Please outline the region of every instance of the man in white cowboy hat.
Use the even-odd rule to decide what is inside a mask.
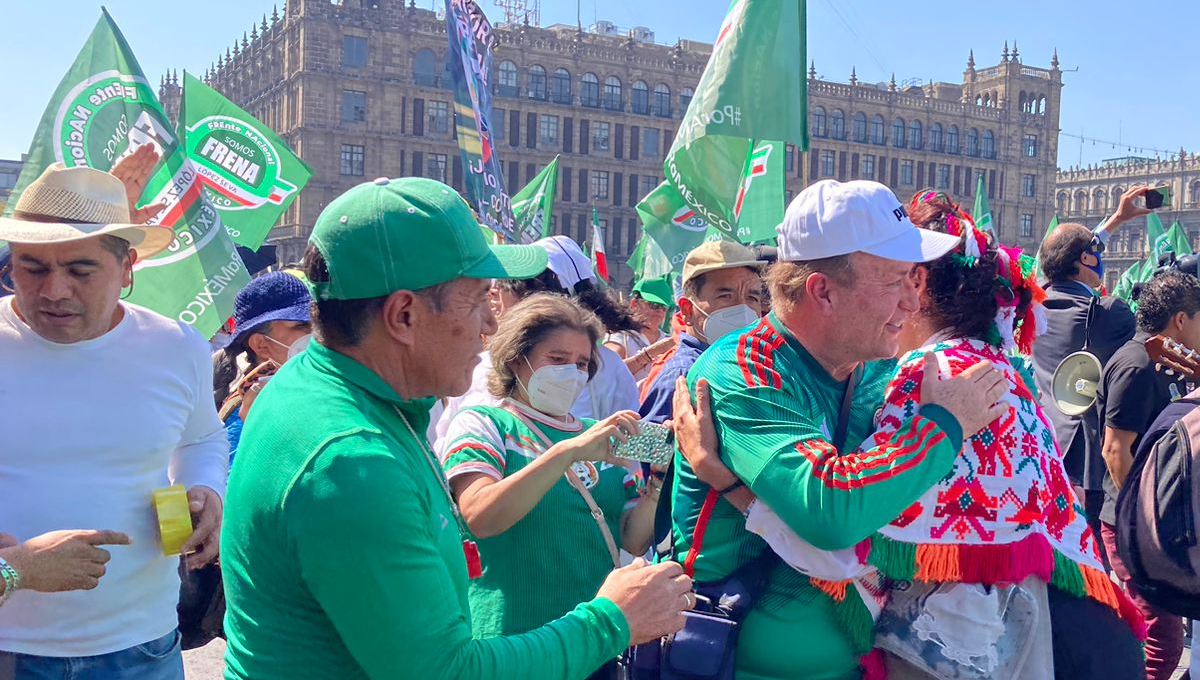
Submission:
[[[11,244],[14,296],[0,300],[0,354],[5,360],[0,377],[0,433],[0,525],[20,540],[55,529],[98,525],[128,534],[131,545],[111,547],[108,565],[96,564],[94,577],[108,573],[93,590],[46,594],[20,589],[22,564],[8,565],[17,582],[0,608],[0,678],[183,679],[177,632],[178,559],[163,556],[152,498],[154,489],[180,483],[186,487],[195,530],[183,546],[190,567],[198,567],[216,558],[227,466],[227,443],[211,397],[211,363],[207,341],[189,326],[120,300],[121,290],[132,285],[134,264],[163,250],[174,239],[171,228],[131,223],[131,203],[121,178],[94,169],[53,164],[19,196],[12,218],[0,218],[0,240]]]

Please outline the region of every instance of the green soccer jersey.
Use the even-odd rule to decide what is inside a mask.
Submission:
[[[722,461],[798,535],[820,549],[852,548],[894,518],[948,471],[963,441],[957,420],[941,407],[922,407],[884,446],[840,453],[831,442],[847,384],[833,379],[773,314],[751,328],[725,337],[704,352],[687,377],[692,387],[701,376],[709,381]],[[871,621],[853,590],[838,604],[800,573],[781,563],[771,575],[767,589],[745,621],[737,653],[737,680],[839,680],[859,677],[858,657],[870,649]],[[673,537],[677,554],[701,582],[722,579],[766,548],[764,540],[746,530],[742,514],[696,478],[690,466],[677,454],[678,471],[674,488]],[[853,448],[874,430],[874,416],[895,366],[894,361],[868,363],[853,395],[845,441]]]
[[[528,514],[503,533],[478,540],[484,574],[471,582],[469,595],[475,635],[482,638],[526,632],[568,613],[580,602],[590,600],[614,565],[606,542],[582,495],[564,478],[560,479]],[[482,473],[499,480],[517,473],[547,449],[541,439],[514,411],[533,422],[554,444],[577,436],[596,421],[574,419],[569,425],[541,414],[510,399],[501,407],[479,406],[463,410],[452,420],[440,458],[448,479],[468,473]],[[579,462],[570,468],[592,495],[619,546],[620,542],[620,515],[637,500],[636,482],[627,469],[605,463]]]

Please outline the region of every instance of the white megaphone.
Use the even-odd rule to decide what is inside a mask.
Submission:
[[[1098,358],[1086,349],[1072,353],[1064,358],[1053,374],[1051,388],[1055,405],[1061,412],[1069,416],[1079,416],[1090,410],[1097,400],[1097,392],[1102,374],[1102,365]]]

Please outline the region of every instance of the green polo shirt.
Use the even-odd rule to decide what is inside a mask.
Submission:
[[[798,535],[822,550],[850,548],[892,520],[949,471],[962,443],[961,427],[953,416],[940,407],[922,407],[890,440],[879,445],[869,441],[856,451],[836,451],[831,443],[847,384],[835,380],[772,313],[758,324],[724,337],[702,354],[687,376],[692,388],[701,376],[711,384],[712,408],[724,463]],[[798,572],[781,563],[772,574],[764,593],[743,624],[737,655],[737,680],[844,680],[859,677],[858,656],[869,650],[871,621],[836,609],[862,605],[851,588],[845,602],[838,604]],[[698,480],[685,460],[677,454],[678,471],[674,487],[673,536],[678,559],[686,560],[694,544],[698,519],[707,514],[707,525],[693,560],[696,581],[721,580],[767,547],[763,540],[745,529],[745,517],[723,498],[705,508],[709,488]],[[884,388],[895,370],[895,361],[868,363],[855,390],[847,424],[847,448],[855,447],[874,431],[874,414],[883,402]],[[859,635],[847,633],[857,626]]]
[[[288,362],[264,389],[247,421],[227,493],[221,548],[226,595],[227,679],[355,679],[422,680],[518,677],[530,680],[584,678],[628,646],[630,630],[616,604],[602,597],[579,605],[563,617],[528,633],[500,638],[473,640],[466,567],[458,528],[436,470],[397,412],[402,412],[415,432],[423,437],[433,399],[404,400],[369,368],[313,341],[306,352]]]

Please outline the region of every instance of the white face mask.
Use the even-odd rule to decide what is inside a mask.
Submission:
[[[303,352],[308,346],[313,337],[314,336],[310,333],[297,338],[288,348],[288,360]]]
[[[719,310],[707,315],[700,329],[707,343],[712,344],[722,337],[759,320],[760,316],[754,309],[745,304],[741,304]],[[697,305],[696,310],[704,313]]]
[[[527,387],[523,385],[533,408],[548,415],[557,416],[566,416],[589,379],[588,373],[571,364],[543,366],[533,371]]]

